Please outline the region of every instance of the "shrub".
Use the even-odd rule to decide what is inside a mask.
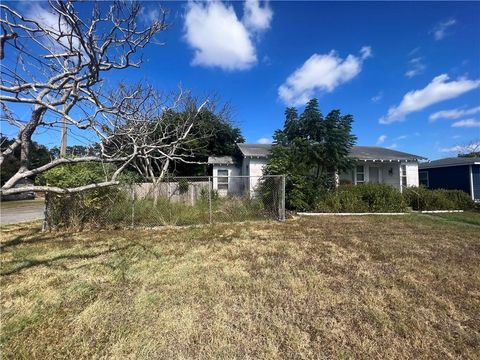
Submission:
[[[468,194],[460,190],[455,190],[437,189],[433,190],[422,187],[412,187],[404,190],[403,195],[405,201],[412,209],[421,211],[426,210],[466,210],[473,209],[475,205],[474,203]]]
[[[401,193],[389,185],[381,184],[367,184],[369,183],[355,186],[339,186],[336,190],[325,193],[317,204],[316,211],[327,212],[402,212],[406,210],[406,205]]]

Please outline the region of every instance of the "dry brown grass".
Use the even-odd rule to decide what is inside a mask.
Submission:
[[[429,217],[412,215],[408,217],[328,217],[290,220],[284,223],[256,223],[151,231],[116,231],[88,233],[41,233],[37,227],[8,227],[3,229],[1,283],[2,354],[4,358],[112,358],[116,359],[229,358],[478,358],[480,346],[480,227],[449,222]]]

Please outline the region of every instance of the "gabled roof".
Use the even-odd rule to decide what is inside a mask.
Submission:
[[[209,156],[208,159],[208,164],[228,165],[232,165],[236,163],[235,162],[232,156]]]
[[[458,166],[463,165],[467,165],[480,164],[480,157],[452,157],[450,158],[445,158],[437,160],[427,162],[419,164],[419,169],[424,169],[440,167]]]
[[[244,157],[248,157],[265,158],[269,156],[271,152],[271,144],[253,144],[237,143],[237,145],[239,149]]]
[[[413,161],[423,160],[427,159],[421,156],[398,151],[386,148],[373,146],[353,146],[351,150],[350,156],[355,158],[359,160],[382,161]]]
[[[350,156],[362,161],[412,161],[425,160],[427,159],[421,156],[398,151],[386,148],[373,146],[353,146],[351,150]],[[238,143],[237,146],[244,157],[262,158],[266,158],[270,155],[272,144],[250,144]],[[234,164],[235,162],[233,158],[228,156],[219,157],[211,156],[208,160],[208,164]]]

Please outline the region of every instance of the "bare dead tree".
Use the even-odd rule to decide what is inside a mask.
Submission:
[[[473,140],[465,144],[456,146],[455,149],[456,154],[461,157],[480,157],[480,139],[476,139],[478,140]]]
[[[137,85],[134,90],[122,88],[115,96],[122,100],[128,92],[137,94],[123,102],[124,113],[130,113],[126,121],[121,121],[119,127],[114,130],[117,136],[113,153],[126,146],[135,147],[136,157],[130,164],[142,177],[150,182],[157,188],[158,184],[163,181],[168,174],[170,167],[174,163],[204,164],[196,159],[196,155],[203,145],[200,140],[205,139],[212,135],[208,130],[202,128],[198,122],[200,116],[204,111],[215,113],[215,105],[212,101],[196,99],[190,92],[180,89],[177,93],[167,96],[157,91],[152,87]],[[158,195],[155,191],[154,196],[155,202]],[[219,110],[220,117],[224,109]],[[126,150],[130,153],[131,149]]]
[[[105,95],[105,79],[107,73],[141,66],[141,52],[144,47],[154,42],[156,35],[166,29],[165,12],[160,19],[147,24],[140,18],[142,7],[136,2],[114,2],[108,6],[101,6],[97,3],[81,3],[70,1],[50,0],[47,8],[34,3],[34,11],[19,10],[12,5],[0,4],[1,17],[0,54],[2,58],[0,87],[1,121],[17,129],[16,140],[1,153],[0,166],[7,155],[12,154],[15,149],[20,148],[20,170],[1,187],[1,193],[6,195],[25,191],[76,192],[117,183],[118,175],[137,157],[138,147],[124,141],[125,133],[117,131],[140,109],[134,107],[130,101],[138,95],[136,88],[130,93],[122,92],[122,99]],[[30,167],[30,151],[33,135],[41,129],[57,129],[65,120],[70,128],[87,133],[86,137],[95,139],[100,145],[100,155],[55,159],[45,165],[35,168]],[[103,182],[75,188],[64,189],[46,186],[30,186],[19,188],[14,187],[19,181],[41,173],[60,165],[81,162],[116,163],[116,172]],[[90,17],[83,16],[86,10],[90,10]],[[82,13],[78,8],[82,5]]]

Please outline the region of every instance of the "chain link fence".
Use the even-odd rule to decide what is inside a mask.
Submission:
[[[62,195],[50,194],[46,195],[45,224],[46,229],[65,228],[86,228],[155,227],[169,225],[190,225],[253,220],[268,220],[273,219],[281,221],[285,219],[285,176],[224,176],[178,177],[167,178],[158,183],[142,183],[90,190],[81,193]]]

